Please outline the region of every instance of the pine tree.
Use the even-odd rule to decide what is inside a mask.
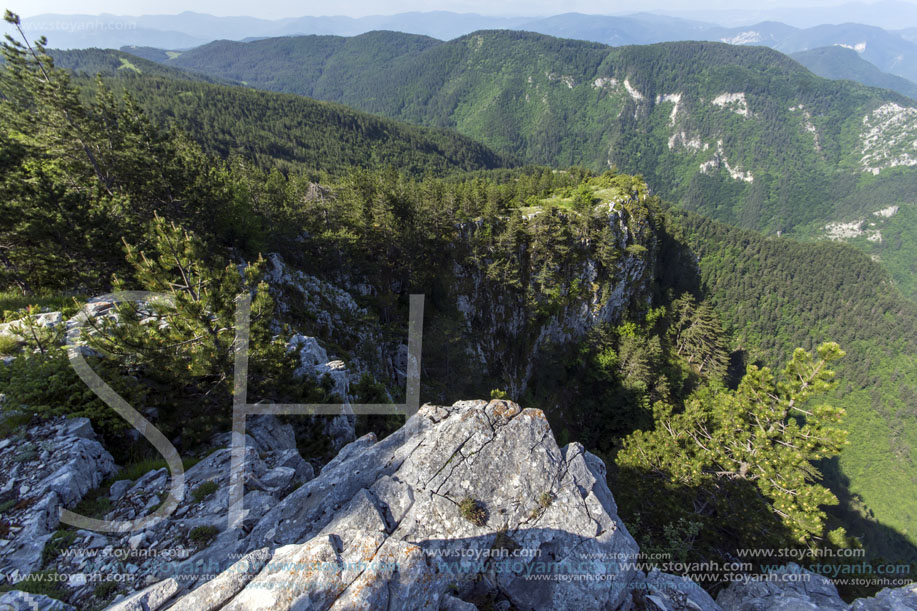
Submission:
[[[780,377],[776,376],[768,369],[750,366],[736,391],[709,386],[702,388],[687,401],[683,412],[676,413],[671,405],[657,404],[654,415],[655,430],[634,432],[626,441],[617,461],[621,467],[651,470],[683,486],[696,486],[709,490],[714,504],[722,502],[721,512],[728,503],[717,490],[722,484],[739,481],[753,484],[796,541],[813,544],[823,539],[826,515],[820,507],[838,503],[833,494],[817,482],[819,474],[812,462],[837,455],[846,443],[846,432],[841,426],[844,410],[812,402],[813,398],[832,389],[834,372],[828,369],[829,364],[845,355],[836,343],[826,343],[818,347],[818,358],[798,348]]]

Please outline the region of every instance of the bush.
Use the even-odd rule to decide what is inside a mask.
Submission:
[[[116,582],[112,581],[107,581],[99,584],[94,590],[94,595],[97,599],[107,601],[114,594],[118,587]]]
[[[468,497],[466,497],[459,502],[459,512],[462,517],[476,526],[480,527],[485,525],[487,520],[487,514],[486,510],[480,502]]]
[[[69,594],[63,585],[67,580],[65,575],[49,571],[42,571],[29,574],[20,581],[12,584],[7,584],[0,586],[0,592],[19,591],[37,595],[43,595],[58,600],[65,601]]]
[[[214,526],[209,525],[205,526],[199,526],[192,529],[189,533],[189,540],[201,546],[207,545],[209,543],[216,537],[219,532],[218,528]]]
[[[47,566],[51,562],[61,555],[62,551],[70,547],[77,537],[75,531],[65,530],[57,530],[46,543],[42,551],[42,559],[43,565]]]
[[[218,484],[214,481],[210,480],[202,483],[193,490],[192,495],[194,502],[200,502],[218,489]]]

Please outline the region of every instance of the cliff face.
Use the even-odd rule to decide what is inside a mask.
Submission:
[[[487,244],[488,228],[471,222],[462,227],[454,256],[450,295],[461,314],[468,356],[480,372],[504,379],[510,396],[517,397],[524,393],[536,362],[545,346],[552,343],[562,345],[580,340],[597,324],[618,322],[629,308],[649,305],[650,280],[657,256],[658,238],[649,220],[626,206],[624,197],[597,205],[591,215],[582,216],[552,209],[541,210],[526,216],[518,231],[523,235],[511,252],[497,256],[495,252],[500,246]],[[627,199],[639,211],[640,201]],[[511,266],[495,262],[511,260]]]

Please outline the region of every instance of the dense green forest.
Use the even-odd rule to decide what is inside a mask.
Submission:
[[[544,410],[561,442],[580,441],[608,461],[610,484],[628,524],[645,549],[670,548],[687,560],[729,559],[739,547],[866,545],[872,555],[914,560],[914,475],[917,313],[878,265],[848,245],[803,244],[721,224],[665,204],[642,178],[611,170],[494,167],[503,160],[472,143],[447,155],[445,142],[468,142],[448,132],[414,128],[298,98],[140,74],[95,82],[71,77],[42,52],[6,44],[0,82],[0,269],[4,318],[29,325],[37,307],[78,308],[88,296],[116,288],[170,292],[174,300],[149,312],[125,305],[118,324],[103,325],[89,344],[101,354],[94,362],[118,391],[148,408],[153,420],[188,453],[227,423],[231,404],[232,300],[242,291],[254,298],[252,392],[274,401],[329,401],[328,380],[295,380],[293,360],[277,330],[313,334],[348,362],[367,364],[357,398],[375,401],[404,392],[376,363],[382,359],[368,337],[393,347],[403,338],[409,293],[426,294],[422,401],[445,401],[480,396],[508,397]],[[120,423],[74,376],[58,338],[37,333],[0,347],[13,360],[0,371],[4,425],[62,413],[89,415],[120,461],[143,459]],[[352,290],[364,312],[332,330],[267,281],[274,252],[291,268]],[[350,138],[350,149],[332,151],[326,160],[248,147],[279,115],[301,112],[324,138]],[[756,439],[754,462],[734,448],[702,455],[687,440],[699,427],[722,441],[750,434],[748,422],[767,412],[772,432]],[[615,310],[577,334],[563,327],[569,313],[615,301]],[[427,158],[402,157],[411,147],[380,148],[413,133],[438,138]],[[485,315],[468,320],[457,297],[472,294],[476,306],[506,313],[511,324],[489,324]],[[167,119],[185,92],[197,97],[196,112]],[[359,425],[382,435],[401,423],[380,417]],[[604,48],[557,42],[558,57]],[[814,431],[821,441],[793,452],[782,449]],[[472,350],[483,335],[494,354],[483,364]],[[315,431],[302,431],[315,452],[329,451]],[[560,340],[539,343],[542,329],[561,326]],[[376,124],[394,131],[390,138],[363,136]],[[362,157],[377,142],[384,158]],[[671,426],[678,444],[665,444]]]
[[[769,233],[821,238],[825,224],[871,213],[887,206],[910,204],[917,189],[917,171],[911,167],[886,167],[913,157],[912,99],[852,82],[820,79],[786,56],[767,48],[691,42],[617,48],[520,32],[480,32],[443,43],[428,38],[392,32],[376,32],[354,37],[314,36],[268,39],[246,43],[221,41],[159,59],[168,65],[261,88],[335,101],[378,114],[425,125],[453,128],[526,162],[563,166],[577,164],[599,171],[609,167],[643,175],[660,196],[716,220]],[[882,258],[898,281],[913,261],[904,256]],[[902,113],[898,119],[871,114],[880,107]]]
[[[902,298],[882,268],[849,246],[830,243],[811,244],[764,238],[751,232],[721,225],[693,214],[676,213],[688,244],[699,257],[699,271],[705,291],[745,361],[773,363],[786,359],[793,345],[812,349],[826,337],[841,343],[848,355],[836,366],[841,383],[835,392],[836,404],[846,408],[851,444],[840,455],[839,468],[828,469],[836,486],[846,477],[854,510],[913,538],[917,524],[917,513],[907,499],[917,495],[915,460],[917,433],[913,425],[913,409],[917,399],[917,309],[913,302]],[[889,558],[901,553],[900,541],[892,544],[888,541],[870,540],[873,549],[882,549]],[[878,531],[864,528],[863,533],[882,539]]]
[[[482,169],[513,165],[508,157],[495,153],[477,142],[449,130],[418,127],[361,113],[336,104],[317,102],[297,96],[276,94],[198,81],[193,78],[170,78],[179,70],[159,68],[157,64],[137,61],[141,68],[125,70],[120,61],[128,54],[112,51],[55,51],[57,62],[88,80],[89,75],[101,75],[117,96],[127,91],[158,125],[178,127],[208,151],[224,158],[240,155],[262,167],[286,169],[295,164],[312,170],[338,173],[348,167],[394,167],[418,175]]]

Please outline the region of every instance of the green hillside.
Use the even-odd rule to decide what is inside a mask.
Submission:
[[[531,162],[558,165],[581,164],[597,170],[613,166],[625,172],[641,173],[661,196],[723,222],[771,233],[790,233],[802,225],[832,221],[911,200],[917,189],[913,141],[917,138],[917,103],[907,97],[845,81],[831,81],[816,77],[792,59],[768,48],[689,42],[618,48],[521,32],[484,31],[443,43],[412,35],[378,32],[350,38],[315,36],[264,40],[248,43],[218,42],[185,52],[167,64],[264,88],[337,101],[363,110],[421,124],[454,128],[491,146]]]
[[[795,345],[810,349],[828,337],[841,344],[848,354],[836,367],[843,384],[836,390],[835,404],[846,409],[851,443],[826,475],[840,496],[848,498],[848,509],[863,518],[858,532],[850,533],[866,537],[867,548],[893,558],[903,553],[904,543],[882,533],[890,527],[906,535],[912,544],[917,541],[917,511],[911,499],[917,498],[917,430],[912,413],[917,400],[917,309],[913,303],[902,298],[882,268],[849,246],[830,243],[806,244],[784,239],[768,239],[754,233],[712,222],[690,213],[677,214],[691,250],[698,255],[702,285],[729,330],[735,348],[745,351],[747,360],[775,364],[783,361]]]
[[[792,57],[814,73],[824,78],[853,80],[866,85],[894,91],[906,96],[917,99],[917,84],[902,77],[883,72],[871,63],[861,58],[855,50],[837,46],[830,46],[812,49],[791,54]]]
[[[452,130],[420,127],[373,116],[331,103],[314,101],[298,96],[259,91],[243,87],[204,82],[196,75],[143,60],[119,51],[54,51],[56,64],[80,74],[88,92],[96,86],[87,76],[100,74],[115,92],[129,92],[159,125],[174,125],[188,134],[208,151],[223,157],[242,155],[264,167],[299,165],[313,171],[339,173],[350,167],[395,167],[416,174],[477,170],[512,165],[509,159]]]

